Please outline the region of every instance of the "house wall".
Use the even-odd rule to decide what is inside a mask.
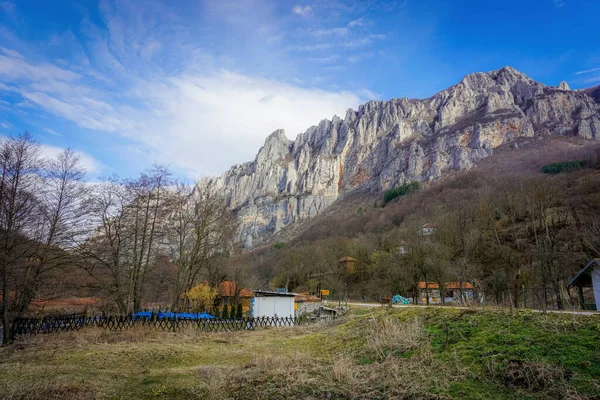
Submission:
[[[441,302],[440,292],[439,289],[429,289],[430,304],[440,304]],[[444,301],[448,303],[455,302],[461,302],[460,295],[460,291],[457,289],[453,289],[452,292],[453,296],[445,297]],[[472,289],[463,289],[463,295],[468,301],[472,301],[474,296]],[[427,295],[425,289],[421,289],[419,300],[419,304],[427,304]]]
[[[295,314],[297,318],[303,315],[311,313],[315,310],[319,308],[321,306],[321,302],[298,302],[297,305],[297,310],[295,310]]]
[[[596,306],[596,310],[600,310],[600,267],[596,266],[595,266],[592,271],[591,273],[592,283],[595,301]]]
[[[253,317],[292,317],[295,315],[294,308],[294,297],[290,296],[268,296],[266,297],[256,297],[252,298],[252,306],[251,308]]]

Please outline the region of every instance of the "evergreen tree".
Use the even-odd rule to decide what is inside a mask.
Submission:
[[[241,319],[243,318],[243,308],[241,303],[238,303],[237,308],[236,318]]]
[[[222,313],[222,318],[225,319],[229,319],[229,309],[228,305],[224,305]]]

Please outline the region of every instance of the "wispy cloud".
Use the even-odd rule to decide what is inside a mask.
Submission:
[[[553,0],[553,1],[555,8],[559,8],[563,7],[566,3],[564,0]]]
[[[311,31],[312,35],[317,36],[315,37],[332,36],[344,36],[348,34],[349,30],[347,27],[333,27],[335,28],[321,29]]]
[[[363,17],[353,20],[352,20],[348,23],[348,27],[354,27],[363,26],[366,24]]]
[[[49,128],[43,128],[43,130],[53,135],[58,136],[62,136],[62,135]]]
[[[301,16],[304,17],[308,16],[311,13],[312,7],[307,5],[305,6],[295,5],[292,9],[292,11],[293,13]]]
[[[12,125],[6,122],[2,122],[1,121],[0,126],[6,129],[10,129],[12,126]]]
[[[125,92],[131,101],[123,102],[123,93],[114,93],[91,86],[59,66],[46,64],[37,67],[28,59],[0,58],[0,75],[11,81],[19,80],[19,85],[3,87],[21,95],[29,105],[70,121],[83,128],[110,133],[127,138],[143,147],[151,160],[166,160],[192,177],[220,173],[234,163],[251,159],[266,136],[276,129],[285,128],[291,138],[307,128],[307,124],[337,114],[342,116],[347,108],[357,106],[364,99],[351,92],[336,92],[298,86],[274,80],[239,74],[223,69],[208,74],[188,69],[175,75],[140,78],[132,77],[131,86]],[[338,59],[338,54],[313,61],[325,63]],[[18,61],[21,71],[17,72],[14,68],[2,69],[1,65],[12,65]],[[231,118],[231,110],[236,110],[236,118]],[[227,149],[227,156],[223,157],[223,149]],[[90,161],[88,169],[94,167]]]
[[[330,43],[317,43],[319,44],[309,45],[298,45],[288,46],[287,49],[291,51],[314,51],[321,50],[330,49],[334,47],[334,45]]]
[[[593,83],[600,82],[600,75],[584,80],[583,82],[589,84],[589,83]]]
[[[79,151],[74,151],[79,158],[80,164],[88,173],[92,174],[96,174],[100,173],[103,167],[101,163],[93,157],[85,152]],[[56,158],[59,154],[65,150],[64,148],[48,145],[43,143],[40,147],[41,152],[45,158]]]
[[[172,15],[157,3],[141,9],[128,3],[107,1],[101,7],[101,25],[89,18],[84,18],[77,38],[69,31],[58,33],[52,40],[52,57],[46,57],[37,49],[6,45],[0,51],[0,94],[7,93],[11,100],[9,105],[0,102],[3,111],[40,116],[41,122],[61,119],[61,124],[44,126],[47,140],[62,133],[61,144],[77,135],[88,135],[90,130],[105,133],[107,142],[116,142],[114,153],[136,151],[136,158],[168,164],[191,178],[221,173],[233,164],[252,159],[267,135],[274,130],[284,128],[291,139],[321,119],[344,114],[347,109],[367,100],[367,93],[356,84],[351,91],[338,89],[332,82],[333,72],[346,69],[339,63],[353,53],[352,48],[343,46],[359,34],[372,41],[363,19],[350,20],[348,26],[318,22],[318,10],[303,4],[293,13],[310,19],[293,18],[299,25],[292,30],[283,30],[279,19],[273,17],[274,3],[223,1],[207,3],[207,24],[223,25],[239,31],[234,51],[223,52],[219,36],[204,41],[202,33],[215,27],[193,22],[199,31],[189,35],[190,28],[180,15]],[[276,75],[264,70],[263,65],[275,65]],[[69,128],[64,131],[55,128],[68,120]],[[248,60],[258,60],[264,64],[248,66]],[[309,53],[310,57],[290,54],[289,51]],[[64,54],[57,51],[64,47],[73,50]],[[86,148],[99,159],[105,160],[90,148]],[[263,44],[268,41],[273,45],[267,49]]]
[[[360,38],[343,43],[343,46],[350,49],[360,47],[371,44],[372,43],[376,40],[381,40],[386,38],[386,34],[372,34],[365,37]]]
[[[598,71],[600,71],[600,67],[596,68],[594,68],[586,70],[579,71],[575,72],[575,75],[578,75],[590,73]]]
[[[328,56],[322,57],[313,57],[309,58],[309,60],[314,62],[321,63],[328,63],[333,62],[339,59],[339,55],[337,54],[333,54]]]

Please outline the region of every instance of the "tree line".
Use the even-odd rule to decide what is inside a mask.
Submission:
[[[95,183],[86,181],[84,169],[77,154],[71,150],[65,150],[53,159],[43,157],[39,143],[27,133],[0,141],[0,271],[3,333],[4,341],[8,341],[11,321],[27,313],[33,300],[42,297],[60,296],[59,292],[66,285],[80,285],[103,300],[106,306],[121,313],[141,311],[143,301],[158,297],[165,303],[165,296],[174,308],[185,308],[190,299],[185,295],[200,281],[215,287],[230,275],[238,278],[242,275],[234,267],[231,273],[225,261],[235,249],[234,244],[236,224],[220,193],[211,185],[193,185],[177,182],[166,167],[155,166],[133,180],[112,176]]]

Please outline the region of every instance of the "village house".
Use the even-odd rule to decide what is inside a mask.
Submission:
[[[428,236],[433,234],[435,230],[435,228],[431,223],[427,223],[423,225],[421,229],[421,234],[424,236]]]
[[[578,294],[580,306],[583,309],[591,309],[600,310],[600,259],[593,259],[573,277],[569,283],[569,286],[576,286],[578,289]],[[591,288],[591,296],[590,295],[589,290],[584,290]],[[589,300],[590,296],[593,300]]]
[[[303,315],[312,313],[316,310],[318,310],[322,303],[320,297],[306,293],[301,293],[296,295],[294,299],[295,303],[295,316],[299,317]]]
[[[357,270],[356,269],[357,260],[351,257],[347,256],[346,256],[337,261],[340,266],[340,270],[344,271],[347,273],[353,273]]]
[[[475,299],[475,290],[471,283],[467,282],[445,282],[443,286],[443,293],[440,292],[439,284],[434,282],[427,282],[422,281],[418,283],[419,295],[417,301],[420,304],[428,304],[427,299],[427,292],[429,292],[429,304],[442,304],[442,294],[444,295],[444,303],[455,303],[470,302]]]
[[[229,306],[234,305],[241,303],[244,312],[249,312],[251,304],[251,300],[253,296],[253,291],[249,289],[243,288],[237,291],[237,286],[234,282],[230,281],[224,281],[219,284],[218,289],[218,302],[221,307],[227,305]]]

